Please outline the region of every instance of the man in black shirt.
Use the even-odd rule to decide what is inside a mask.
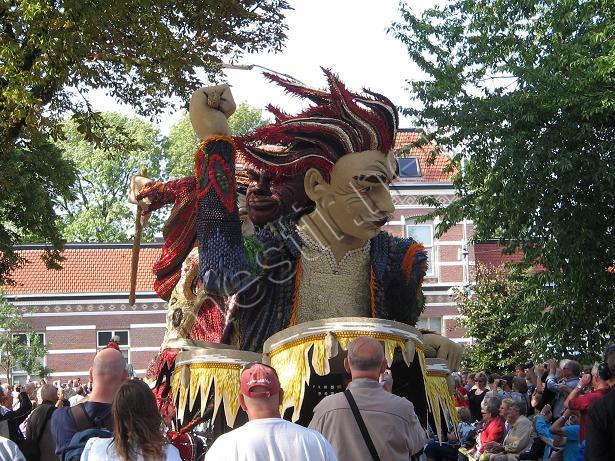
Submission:
[[[83,405],[83,409],[87,418],[91,423],[92,427],[103,427],[110,429],[110,417],[112,403],[119,388],[128,376],[126,368],[126,363],[120,351],[113,348],[105,348],[97,354],[90,370],[90,379],[94,386],[87,402],[78,404]],[[70,442],[73,435],[78,432],[76,420],[70,407],[63,407],[54,412],[51,420],[52,434],[56,444],[56,454],[61,455]]]
[[[611,461],[615,460],[615,386],[615,344],[611,344],[605,354],[605,361],[608,366],[608,377],[607,381],[611,387],[611,391],[604,397],[596,401],[593,406],[589,409],[586,432],[586,442],[585,459],[588,461]]]

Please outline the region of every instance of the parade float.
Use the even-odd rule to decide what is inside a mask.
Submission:
[[[341,365],[349,341],[363,334],[381,340],[394,379],[393,392],[411,400],[424,429],[440,434],[457,420],[447,379],[458,366],[462,350],[457,344],[439,335],[414,328],[424,306],[421,285],[427,269],[427,256],[421,244],[409,238],[397,238],[380,230],[394,209],[389,187],[399,173],[393,146],[398,125],[397,109],[385,96],[365,90],[361,93],[351,93],[335,75],[325,70],[329,88],[320,91],[274,75],[266,75],[288,92],[312,103],[298,115],[290,115],[275,107],[269,107],[276,121],[242,138],[229,137],[227,119],[236,107],[227,84],[195,90],[190,102],[190,119],[200,142],[193,157],[195,175],[161,184],[141,174],[131,181],[131,200],[137,204],[144,220],[152,210],[173,205],[163,230],[164,240],[161,257],[154,266],[156,293],[168,302],[167,331],[160,351],[147,371],[163,415],[174,424],[173,437],[184,443],[184,451],[193,451],[193,432],[212,438],[247,421],[238,403],[239,377],[243,366],[254,361],[268,362],[276,369],[285,392],[282,407],[284,417],[307,426],[315,405],[327,394],[343,390],[349,379]]]

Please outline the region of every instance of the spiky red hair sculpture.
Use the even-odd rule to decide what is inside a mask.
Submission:
[[[271,74],[265,74],[269,79],[283,87],[287,92],[309,100],[316,104],[296,116],[291,116],[270,105],[267,109],[275,115],[275,122],[255,130],[252,134],[235,139],[236,146],[250,164],[258,168],[277,173],[302,171],[314,166],[327,174],[340,157],[348,153],[375,150],[387,153],[392,149],[398,124],[397,108],[385,96],[366,90],[361,94],[356,94],[347,90],[342,82],[329,69],[323,69],[329,84],[329,91],[312,89]],[[267,145],[279,146],[274,151],[263,147]]]

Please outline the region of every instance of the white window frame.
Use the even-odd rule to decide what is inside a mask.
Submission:
[[[399,178],[402,179],[407,179],[418,178],[422,177],[422,174],[419,159],[417,156],[413,156],[411,155],[409,156],[400,157],[398,158],[399,166]],[[414,159],[416,162],[417,171],[417,175],[402,176],[401,171],[401,160],[406,160],[409,159]]]
[[[98,351],[104,349],[108,344],[100,345],[99,342],[99,333],[111,333],[111,339],[118,332],[127,332],[127,345],[119,345],[120,351],[122,352],[126,351],[126,357],[127,363],[131,363],[130,358],[130,329],[120,329],[118,330],[96,330],[96,348]]]
[[[420,316],[419,321],[427,321],[427,325],[425,328],[436,332],[437,333],[442,334],[444,317],[440,316],[427,316],[425,317],[421,317]],[[431,322],[432,324],[432,319],[440,319],[440,328],[438,329],[432,327]]]
[[[38,337],[42,336],[42,344],[46,347],[46,336],[45,332],[17,332],[13,333],[13,337],[20,335],[25,335],[28,346],[29,346],[29,341],[28,334],[35,333],[40,336]],[[20,377],[26,376],[27,372],[24,370],[17,370],[17,366],[13,366],[12,375],[15,377],[19,376]],[[47,363],[47,353],[42,358],[42,366],[46,367]]]
[[[431,240],[431,245],[427,245],[423,242],[418,242],[423,244],[425,248],[431,256],[426,274],[426,276],[436,276],[436,251],[436,247],[434,239],[434,225],[430,223],[417,223],[411,221],[410,223],[406,222],[404,227],[404,231],[406,238],[410,237],[410,232],[407,230],[412,227],[428,227],[430,232]]]

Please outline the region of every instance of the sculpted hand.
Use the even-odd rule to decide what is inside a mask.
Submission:
[[[143,187],[153,184],[153,180],[146,176],[136,175],[131,178],[129,186],[128,195],[129,203],[137,205],[143,212],[141,221],[142,225],[146,225],[149,220],[150,215],[149,210],[149,205],[151,204],[151,200],[147,197],[143,199],[137,200],[137,196]]]
[[[383,383],[383,389],[388,392],[392,394],[393,383],[393,379],[391,371],[387,368],[380,376],[380,380],[379,378],[380,383]]]
[[[447,360],[449,365],[450,371],[458,371],[463,351],[463,347],[449,339],[443,336],[436,334],[431,334],[427,333],[423,335],[423,340],[427,347],[435,350],[436,356],[435,358],[439,358]]]
[[[213,135],[229,135],[230,132],[227,119],[234,113],[236,106],[232,93],[228,84],[204,87],[195,91],[191,98],[189,106],[190,119],[195,132],[201,140]]]

